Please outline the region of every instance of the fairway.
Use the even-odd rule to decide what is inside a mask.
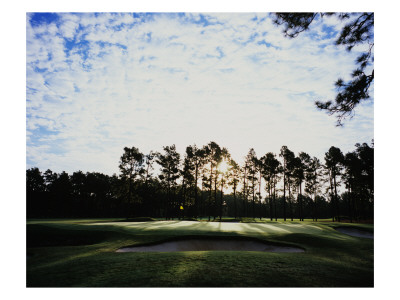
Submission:
[[[178,221],[125,222],[115,219],[92,220],[88,219],[67,220],[27,220],[27,287],[205,287],[373,287],[373,239],[354,237],[335,230],[336,226],[352,228],[373,232],[373,225],[320,222],[263,221],[255,223],[249,223]],[[195,237],[219,239],[234,239],[241,238],[256,239],[262,242],[284,247],[297,247],[305,250],[301,253],[278,253],[255,251],[211,251],[145,252],[117,253],[118,249],[125,247],[158,243],[162,241]]]

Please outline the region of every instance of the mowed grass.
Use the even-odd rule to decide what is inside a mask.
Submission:
[[[34,287],[373,287],[373,240],[348,236],[335,230],[335,226],[348,226],[373,231],[373,224],[347,224],[326,222],[272,221],[262,220],[262,222],[252,223],[178,221],[120,222],[116,219],[84,219],[79,220],[27,220],[27,287]],[[306,251],[302,253],[278,253],[239,251],[204,251],[137,253],[115,253],[116,250],[122,247],[160,241],[185,236],[253,237],[276,244],[301,247]]]

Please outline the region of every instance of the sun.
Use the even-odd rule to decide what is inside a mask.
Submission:
[[[218,166],[218,170],[222,173],[226,173],[228,169],[228,165],[226,161],[224,159]]]

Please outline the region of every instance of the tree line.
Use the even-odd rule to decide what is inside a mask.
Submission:
[[[183,157],[177,151],[175,145],[163,147],[163,151],[144,154],[136,147],[125,147],[119,162],[120,174],[111,176],[96,172],[55,173],[50,170],[42,172],[36,167],[26,170],[27,210],[27,218],[54,217],[145,217],[192,219],[205,218],[209,220],[221,219],[226,216],[237,218],[267,218],[274,221],[280,218],[287,220],[311,218],[316,221],[322,218],[332,218],[332,221],[356,221],[373,219],[374,185],[374,144],[356,144],[354,151],[343,154],[339,148],[333,146],[325,153],[324,162],[304,152],[296,154],[286,146],[282,146],[278,154],[269,152],[259,158],[252,147],[241,165],[232,158],[227,148],[220,147],[215,141],[201,147],[191,145],[187,147]]]

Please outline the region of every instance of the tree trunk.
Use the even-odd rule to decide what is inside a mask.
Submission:
[[[349,184],[348,191],[348,210],[350,221],[351,224],[352,222],[352,218],[351,203],[352,194],[351,193],[351,188]]]
[[[293,221],[293,213],[292,202],[291,195],[290,182],[290,178],[288,178],[288,188],[289,198],[288,196],[289,200],[289,206],[291,221]]]
[[[243,214],[246,218],[246,215],[247,217],[246,212],[247,197],[246,190],[247,192],[246,179],[247,173],[247,169],[245,166],[244,171],[244,182],[243,199]]]
[[[194,212],[195,216],[193,217],[197,218],[200,215],[198,199],[197,187],[198,177],[198,164],[196,164],[195,167],[195,181],[194,185],[195,193],[195,210]]]
[[[209,216],[208,221],[210,221],[211,217],[212,198],[212,184],[213,166],[211,162],[210,167],[211,167],[210,176],[210,188],[209,186],[210,190],[209,198],[208,209],[208,214]]]
[[[165,217],[167,221],[169,218],[169,208],[170,204],[169,206],[170,198],[170,186],[168,181],[167,194],[167,199],[165,207],[166,207],[165,210]]]
[[[127,218],[128,218],[134,213],[132,212],[131,211],[131,203],[133,202],[132,199],[132,181],[130,177],[128,178],[129,182],[128,199],[127,203],[128,201],[128,207],[129,209],[127,211]]]
[[[235,215],[235,219],[237,219],[237,210],[236,195],[236,186],[233,187],[234,199],[234,207]]]
[[[185,206],[186,200],[186,191],[185,184],[185,180],[183,177],[182,184],[182,193],[181,193],[182,195],[181,204],[184,209],[182,211],[179,206],[179,213],[180,211],[179,217],[183,219],[182,220],[184,219],[185,210],[186,204]]]
[[[222,174],[221,183],[221,195],[220,199],[221,197],[220,202],[220,221],[222,220],[223,206],[223,182],[224,184],[223,180],[223,176]]]
[[[331,201],[332,217],[332,221],[335,222],[335,217],[334,200],[333,188],[332,177],[331,172],[329,173],[330,177],[329,175],[330,183],[331,197]]]
[[[274,207],[275,217],[275,221],[277,221],[277,212],[276,197],[276,184],[274,181],[274,190],[273,192],[274,196],[273,194],[274,202]]]
[[[273,221],[273,206],[272,202],[271,187],[271,183],[269,183],[268,188],[269,201],[270,207],[270,220]]]
[[[286,220],[286,176],[284,171],[283,175],[284,173],[283,180],[284,184],[283,193],[283,217],[285,222]],[[286,164],[284,164],[284,169],[286,166]]]
[[[358,211],[357,204],[358,196],[356,193],[354,196],[353,194],[352,201],[352,207],[354,219],[355,222],[358,222],[359,218],[358,220]]]
[[[316,193],[314,193],[314,213],[313,211],[314,217],[314,219],[317,223],[317,202]]]
[[[303,202],[302,195],[301,186],[301,182],[300,182],[299,186],[299,190],[300,194],[299,192],[300,198],[299,197],[300,206],[300,221],[304,221],[303,210]]]
[[[334,185],[335,197],[336,215],[337,213],[338,222],[340,222],[340,215],[338,202],[337,191],[336,175],[335,173],[333,177],[334,181]]]
[[[262,177],[261,172],[260,170],[259,174],[260,172],[259,185],[259,196],[260,212],[260,221],[262,218],[262,208],[261,199],[262,201],[261,192],[261,178],[262,180],[261,175]]]
[[[216,171],[214,185],[214,217],[213,215],[214,219],[215,220],[218,214],[217,209],[218,211],[217,198],[217,181],[218,177],[217,170]]]
[[[255,173],[253,173],[252,178],[252,207],[253,219],[255,219],[255,188],[254,184],[255,178]]]

